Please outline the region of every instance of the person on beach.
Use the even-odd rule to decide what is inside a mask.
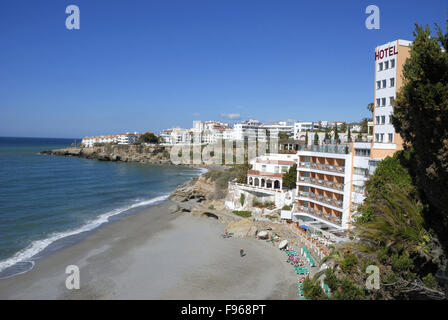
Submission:
[[[244,255],[244,251],[241,247],[240,252],[240,256],[243,257]]]

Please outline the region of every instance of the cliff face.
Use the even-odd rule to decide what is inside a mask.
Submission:
[[[115,161],[132,162],[155,163],[165,164],[170,163],[170,155],[171,147],[163,146],[151,146],[129,145],[105,145],[107,146],[102,146],[87,148],[70,148],[44,151],[40,153],[45,154],[63,156],[73,156],[91,159],[96,159],[102,161]]]
[[[215,183],[210,180],[206,178],[203,175],[198,178],[196,178],[189,182],[183,185],[177,187],[171,194],[169,198],[172,200],[183,202],[190,200],[194,200],[198,201],[209,200],[213,195],[215,191]]]

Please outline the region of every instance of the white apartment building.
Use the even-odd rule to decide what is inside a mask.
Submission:
[[[277,136],[281,133],[285,133],[289,135],[293,135],[294,133],[294,126],[292,125],[288,125],[288,123],[283,121],[277,123],[269,125],[265,124],[261,127],[266,130],[270,133],[270,136]]]
[[[256,187],[278,190],[283,190],[283,174],[289,171],[290,167],[295,164],[297,159],[294,155],[278,154],[270,154],[268,155],[260,156],[253,159],[250,162],[252,169],[248,171],[248,177],[247,184]]]
[[[172,145],[177,144],[188,144],[192,142],[192,132],[189,130],[178,127],[173,127],[175,128],[163,130],[160,134],[161,139],[164,144]]]
[[[328,145],[314,146],[301,148],[297,154],[299,158],[297,177],[297,200],[293,215],[295,219],[320,224],[320,228],[324,230],[332,229],[339,230],[348,228],[350,223],[351,194],[353,157],[348,144],[343,145]]]
[[[294,124],[293,131],[293,135],[295,140],[299,140],[299,137],[302,132],[324,129],[328,127],[328,121],[315,121],[317,122],[309,121],[296,121]]]
[[[92,147],[97,143],[117,143],[118,141],[118,136],[114,135],[100,135],[102,136],[84,137],[82,140],[82,144],[86,147]]]
[[[263,128],[263,124],[257,120],[251,119],[250,120],[240,123],[235,124],[233,128],[233,139],[236,140],[244,140],[245,137],[247,137],[254,140],[258,138],[261,138],[262,140],[266,138],[266,133],[265,135],[266,130]]]
[[[232,210],[249,208],[254,200],[263,203],[267,201],[274,202],[277,208],[281,208],[285,205],[291,205],[294,199],[295,189],[288,189],[283,186],[283,176],[297,161],[297,156],[289,154],[268,154],[254,158],[250,162],[252,168],[248,171],[247,182],[245,183],[229,182],[228,195],[225,202],[227,208]],[[242,206],[240,202],[242,193],[246,201]]]
[[[129,145],[135,143],[141,135],[141,134],[136,132],[132,133],[127,132],[127,133],[118,134],[117,139],[118,144],[123,145]]]
[[[211,144],[221,139],[231,139],[233,135],[231,127],[227,124],[222,123],[217,121],[193,121],[193,127],[191,130],[193,137],[194,143],[207,144]]]

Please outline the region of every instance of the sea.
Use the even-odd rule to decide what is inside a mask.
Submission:
[[[40,151],[69,147],[81,141],[75,139],[33,138],[22,138],[0,137],[0,278],[6,278],[29,271],[43,257],[79,241],[99,227],[125,217],[130,214],[138,214],[143,208],[165,201],[176,186],[183,184],[202,173],[203,169],[169,165],[155,165],[135,163],[109,162],[73,157],[42,155]]]

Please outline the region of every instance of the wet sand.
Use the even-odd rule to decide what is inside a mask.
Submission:
[[[169,209],[173,202],[166,201],[136,214],[131,215],[102,227],[78,243],[37,261],[35,266],[30,272],[7,279],[0,280],[0,299],[231,299],[298,299],[295,272],[285,261],[285,254],[265,241],[253,239],[223,239],[221,235],[225,226],[213,218],[193,217],[187,214],[171,213]],[[65,285],[67,275],[65,271],[68,265],[77,265],[80,270],[80,290],[68,290]],[[243,247],[247,255],[240,258],[239,249]]]

